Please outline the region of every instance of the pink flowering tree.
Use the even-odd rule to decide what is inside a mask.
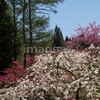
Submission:
[[[94,46],[99,46],[100,48],[100,33],[99,35],[100,31],[100,25],[96,25],[96,22],[92,22],[94,23],[89,23],[89,26],[85,27],[81,27],[81,25],[78,29],[74,30],[78,33],[76,35],[72,35],[71,39],[72,37],[72,40],[66,42],[66,46],[69,48],[73,49],[84,50],[85,48],[90,46],[90,44],[94,44]]]
[[[17,61],[15,61],[13,62],[14,66],[12,68],[8,68],[4,69],[3,73],[5,73],[5,75],[0,75],[0,88],[5,87],[3,86],[8,85],[9,88],[9,84],[13,82],[15,82],[22,77],[24,77],[22,76],[26,73],[26,69],[28,69],[23,67],[25,66],[21,65],[22,64]],[[31,66],[36,62],[37,57],[35,56],[36,57],[32,56],[34,57],[30,56],[29,58],[23,58],[26,59],[27,63]]]

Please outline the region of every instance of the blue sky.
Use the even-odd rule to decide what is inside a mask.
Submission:
[[[59,4],[58,6],[57,4],[57,8],[56,8],[58,12],[57,14],[51,13],[50,14],[50,29],[53,29],[54,31],[56,24],[62,31],[62,32],[64,39],[66,35],[69,37],[71,37],[72,34],[77,34],[75,33],[77,32],[73,31],[79,27],[79,24],[84,27],[90,24],[88,23],[91,22],[91,24],[94,20],[96,23],[96,25],[100,25],[100,0],[65,0],[64,2]],[[79,19],[83,18],[82,19],[82,20]]]

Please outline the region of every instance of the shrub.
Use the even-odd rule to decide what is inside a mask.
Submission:
[[[26,59],[26,60],[28,64],[28,65],[32,66],[35,62],[36,57],[32,56],[29,57],[31,58],[23,58]]]
[[[15,82],[22,77],[25,73],[26,68],[24,68],[23,64],[21,67],[21,64],[17,61],[12,62],[14,63],[14,66],[11,68],[7,68],[3,69],[6,70],[2,72],[6,74],[7,75],[1,75],[0,78],[0,87],[5,87],[3,86],[8,85],[9,88],[9,84],[12,82]],[[29,65],[32,66],[35,62],[36,57],[31,57],[30,55],[30,58],[25,58]]]
[[[10,83],[13,82],[17,81],[17,80],[23,76],[26,69],[27,68],[23,68],[23,65],[22,67],[18,61],[14,61],[13,63],[15,64],[14,67],[10,68],[6,68],[5,71],[2,71],[7,74],[5,75],[1,75],[0,78],[0,86],[3,87],[4,85],[8,85],[8,87]]]

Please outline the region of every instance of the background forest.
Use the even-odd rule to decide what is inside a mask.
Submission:
[[[51,29],[49,29],[49,13],[47,12],[51,12],[55,13],[57,12],[55,8],[56,8],[57,4],[61,3],[64,1],[62,0],[42,0],[44,1],[38,0],[10,0],[4,1],[6,0],[0,0],[0,70],[3,70],[4,68],[8,68],[12,67],[12,62],[17,60],[22,63],[24,62],[24,67],[26,67],[26,59],[23,59],[28,57],[26,53],[27,50],[26,49],[28,47],[49,47],[51,46],[54,40],[53,39],[53,30]],[[30,56],[34,56],[35,55],[35,51],[32,51],[34,52],[30,54]],[[24,51],[25,48],[25,52]]]

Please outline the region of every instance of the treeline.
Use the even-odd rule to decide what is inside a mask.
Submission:
[[[19,57],[22,56],[24,57],[22,58],[26,58],[26,54],[23,49],[25,45],[25,47],[30,46],[34,47],[35,46],[43,46],[43,47],[52,45],[53,41],[52,36],[53,38],[53,31],[51,30],[47,30],[47,29],[49,26],[49,16],[48,12],[52,12],[56,13],[57,12],[56,9],[55,9],[58,3],[61,3],[65,0],[6,0],[0,0],[0,70],[3,70],[4,68],[8,68],[12,67],[12,62],[18,60]],[[26,67],[26,60],[24,60],[24,67]],[[33,56],[34,54],[34,53],[30,55]]]

